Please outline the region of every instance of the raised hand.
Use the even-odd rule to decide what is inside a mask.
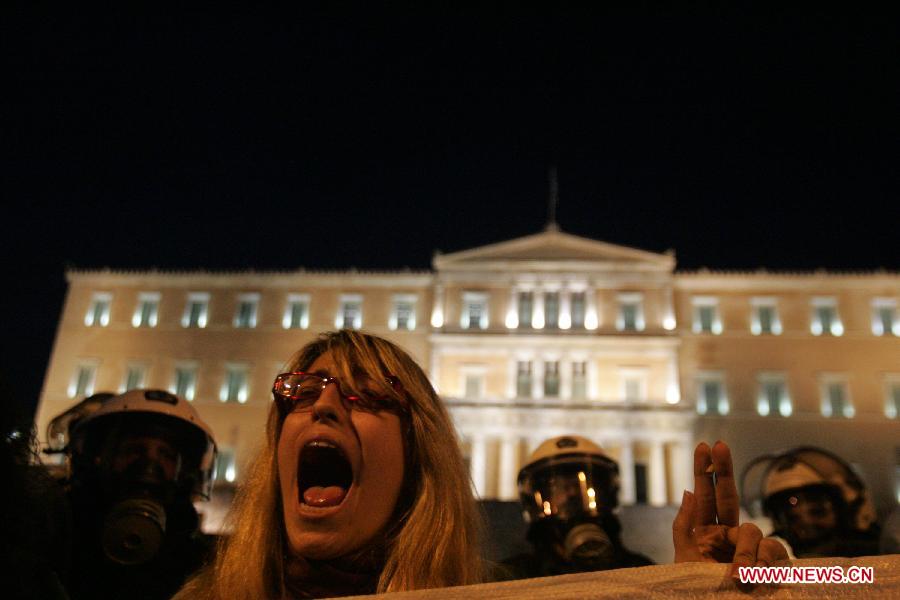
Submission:
[[[732,575],[736,574],[739,566],[767,566],[776,561],[787,559],[787,553],[783,545],[776,540],[764,538],[759,528],[751,523],[739,524],[739,499],[733,472],[731,452],[727,445],[718,440],[711,449],[706,443],[699,443],[694,452],[694,493],[685,491],[681,506],[673,522],[673,539],[675,547],[675,562],[701,561],[706,562],[733,562]]]

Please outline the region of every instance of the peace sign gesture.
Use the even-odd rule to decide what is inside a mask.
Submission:
[[[774,561],[787,559],[787,553],[782,543],[770,538],[763,538],[762,533],[756,525],[749,523],[739,524],[740,504],[733,471],[731,452],[725,443],[718,441],[711,448],[702,441],[696,448],[694,454],[694,494],[685,490],[681,506],[673,522],[673,538],[675,549],[675,562],[701,561],[706,562],[733,562],[732,576],[736,577],[738,566],[768,566]]]

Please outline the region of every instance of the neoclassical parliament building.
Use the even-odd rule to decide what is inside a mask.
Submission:
[[[677,505],[685,488],[692,489],[692,449],[697,441],[726,440],[733,448],[736,470],[758,455],[805,444],[826,447],[851,462],[869,484],[881,513],[896,507],[900,493],[900,273],[677,271],[674,254],[650,252],[570,235],[552,225],[538,234],[435,257],[431,271],[316,271],[250,272],[69,270],[68,293],[35,420],[41,438],[50,419],[90,393],[142,387],[166,388],[190,400],[214,430],[220,451],[218,477],[224,482],[241,482],[248,460],[262,439],[272,382],[292,353],[319,332],[339,328],[361,329],[391,339],[408,350],[424,367],[455,420],[477,494],[486,499],[516,499],[516,474],[531,450],[546,437],[579,434],[600,443],[620,465],[623,504]]]

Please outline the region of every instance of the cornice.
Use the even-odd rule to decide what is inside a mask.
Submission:
[[[900,288],[900,272],[890,272],[882,270],[849,272],[817,270],[813,271],[789,271],[777,272],[760,270],[754,271],[722,271],[699,270],[688,272],[676,272],[672,278],[676,289],[685,291],[718,290],[798,289],[799,290],[841,288],[847,289],[878,286]]]
[[[283,288],[312,287],[339,287],[344,288],[358,286],[427,288],[434,284],[434,274],[425,270],[369,271],[347,270],[339,271],[311,270],[277,271],[219,271],[197,270],[172,271],[156,270],[118,270],[106,269],[84,270],[71,269],[66,271],[67,282],[71,284],[87,282],[96,285],[123,286],[193,287],[201,286],[215,288],[238,287]]]

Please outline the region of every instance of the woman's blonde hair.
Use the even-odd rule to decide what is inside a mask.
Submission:
[[[374,382],[392,374],[402,383],[409,405],[407,437],[407,480],[412,496],[398,523],[389,526],[385,562],[377,584],[378,593],[480,583],[483,579],[480,518],[451,418],[422,370],[406,352],[387,340],[360,332],[345,330],[325,333],[299,350],[291,359],[286,368],[291,371],[307,369],[319,356],[330,351],[342,381],[352,381],[354,372],[364,371]],[[284,595],[285,536],[277,462],[277,446],[283,419],[274,403],[267,414],[266,443],[249,470],[249,476],[236,497],[230,516],[234,528],[231,536],[222,540],[215,562],[186,584],[175,598],[237,599],[280,598]]]

